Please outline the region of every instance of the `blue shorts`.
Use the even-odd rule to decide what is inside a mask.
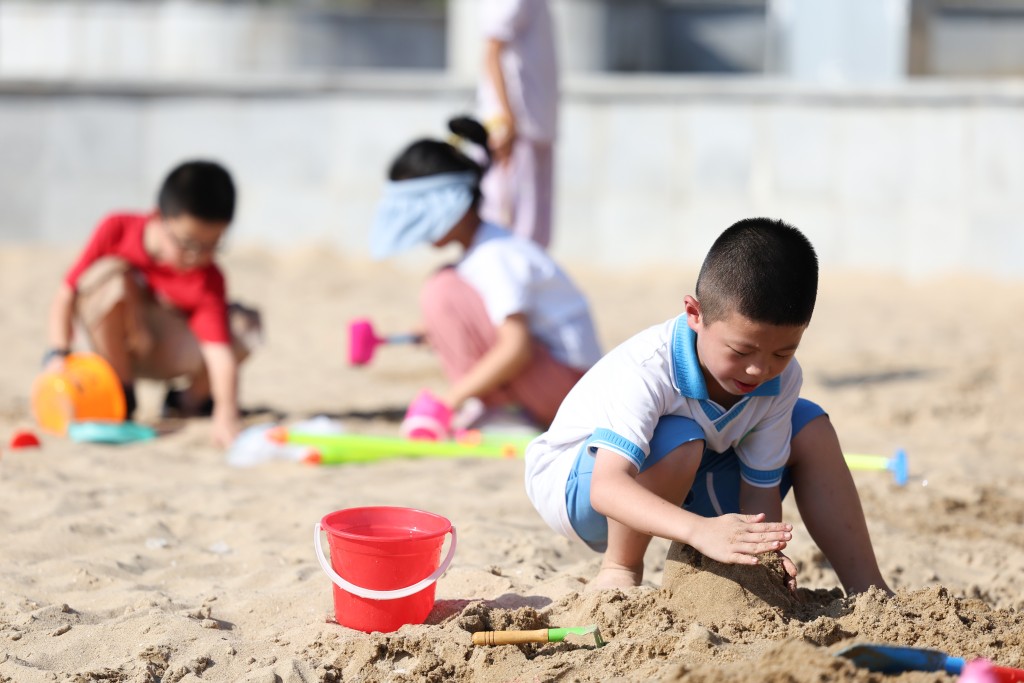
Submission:
[[[683,503],[683,508],[698,515],[710,517],[739,512],[740,460],[732,448],[722,453],[705,449],[691,489]],[[606,549],[608,528],[607,518],[594,510],[590,503],[590,487],[595,458],[587,452],[587,444],[583,444],[578,453],[566,487],[566,501],[569,518],[574,530],[592,549],[602,552]],[[661,418],[651,439],[650,454],[641,466],[641,471],[650,468],[679,446],[691,441],[704,439],[704,432],[693,419],[670,415]],[[797,401],[792,414],[792,432],[794,436],[813,419],[826,413],[821,407],[810,401],[802,398]],[[781,494],[784,498],[792,485],[790,473],[786,467],[780,485]]]

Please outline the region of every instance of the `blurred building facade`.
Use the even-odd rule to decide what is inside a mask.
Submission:
[[[553,0],[559,25],[564,90],[556,178],[555,255],[592,264],[696,265],[723,226],[752,214],[784,217],[807,231],[825,263],[917,273],[964,268],[1024,277],[1024,82],[1018,79],[1024,3],[880,0],[669,1]],[[0,11],[0,241],[80,242],[107,210],[149,207],[159,180],[172,165],[187,157],[212,157],[227,163],[238,179],[242,198],[233,240],[280,244],[323,240],[365,254],[367,232],[387,165],[400,147],[418,135],[443,136],[447,117],[473,109],[477,43],[473,0],[368,3],[362,7],[198,2],[68,2],[64,0],[3,0]],[[358,26],[346,48],[341,25]],[[807,8],[831,2],[831,14]]]
[[[569,73],[633,72],[778,75],[810,82],[886,82],[909,75],[947,77],[1024,76],[1024,0],[551,0],[558,21],[563,67]],[[209,74],[282,74],[357,68],[452,69],[461,74],[474,71],[480,54],[474,16],[479,0],[6,0],[0,4],[0,76],[35,77],[176,77]]]

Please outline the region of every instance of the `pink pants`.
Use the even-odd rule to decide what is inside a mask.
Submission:
[[[489,318],[479,294],[451,268],[444,268],[427,281],[421,292],[421,305],[429,343],[440,358],[443,370],[449,382],[455,382],[465,375],[496,342],[497,330]],[[489,406],[518,403],[543,427],[547,427],[553,419],[562,400],[585,372],[559,363],[540,342],[533,339],[531,362],[521,374],[490,395],[478,397]]]

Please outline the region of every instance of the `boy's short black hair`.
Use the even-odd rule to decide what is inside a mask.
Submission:
[[[753,321],[774,325],[801,326],[809,323],[815,305],[818,280],[818,261],[813,246],[799,230],[783,221],[764,218],[752,218],[739,221],[723,232],[714,243],[704,261],[697,280],[696,294],[705,324],[722,320],[734,311]]]
[[[233,218],[236,198],[235,187],[231,177],[227,170],[216,162],[201,160],[191,160],[180,164],[170,172],[164,181],[158,193],[158,207],[161,215],[171,218],[187,214],[204,221],[230,223]]]

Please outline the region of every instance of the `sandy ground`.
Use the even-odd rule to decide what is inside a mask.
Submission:
[[[817,313],[799,354],[809,397],[827,406],[847,451],[888,455],[903,447],[910,456],[912,481],[900,489],[885,472],[855,472],[882,570],[898,596],[843,597],[833,573],[800,524],[789,552],[801,569],[802,600],[780,599],[767,574],[700,569],[664,560],[670,544],[656,539],[648,554],[647,585],[627,592],[583,594],[599,556],[548,531],[524,495],[521,460],[405,460],[357,466],[315,467],[279,461],[247,469],[232,468],[210,442],[205,421],[186,422],[153,442],[120,447],[78,444],[52,436],[37,450],[9,450],[6,441],[16,428],[31,427],[27,397],[44,343],[44,308],[72,252],[38,247],[0,247],[0,288],[8,303],[0,314],[3,350],[0,383],[0,681],[634,681],[882,681],[832,655],[847,644],[868,641],[937,648],[956,656],[985,656],[1005,665],[1024,668],[1024,470],[1019,463],[1024,426],[1023,283],[964,277],[908,281],[881,273],[824,272]],[[441,376],[428,351],[409,347],[382,348],[372,367],[346,367],[345,322],[369,314],[381,331],[400,332],[412,321],[424,264],[375,265],[312,247],[281,252],[229,250],[224,259],[233,293],[264,311],[268,343],[244,371],[243,404],[254,411],[248,422],[293,421],[328,413],[354,433],[396,434],[402,407],[420,387],[441,387]],[[426,624],[368,636],[334,624],[330,584],[317,565],[311,541],[313,523],[332,510],[371,504],[418,507],[449,517],[460,532],[455,562],[437,585],[437,603]],[[569,266],[592,300],[603,343],[609,348],[643,327],[673,316],[694,281],[694,272],[606,273]],[[585,637],[561,644],[473,647],[472,630],[597,624],[609,645],[597,650]],[[143,385],[140,419],[155,422],[163,388]],[[912,673],[891,681],[950,681],[944,674]],[[798,523],[795,507],[787,500],[787,517]]]

